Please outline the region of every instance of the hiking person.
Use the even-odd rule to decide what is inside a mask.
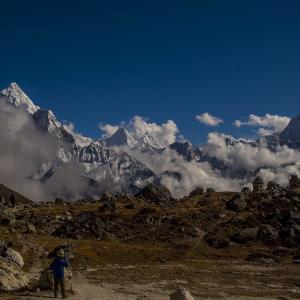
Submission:
[[[54,287],[54,297],[58,299],[58,290],[60,286],[62,297],[62,298],[66,298],[65,286],[64,273],[64,268],[68,268],[69,266],[69,262],[67,258],[66,259],[64,251],[63,249],[59,249],[56,254],[57,255],[51,264],[50,269],[51,269],[53,273]]]

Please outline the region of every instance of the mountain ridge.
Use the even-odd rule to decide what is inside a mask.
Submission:
[[[177,141],[165,147],[155,136],[148,132],[141,136],[134,135],[126,128],[120,127],[110,136],[100,140],[88,138],[74,132],[73,128],[59,122],[51,110],[45,110],[35,105],[16,83],[11,83],[8,88],[0,92],[3,97],[11,106],[23,108],[31,117],[37,129],[44,135],[48,135],[55,139],[58,146],[56,156],[52,161],[42,161],[39,169],[31,176],[35,180],[48,184],[55,180],[57,174],[69,166],[76,165],[84,177],[103,185],[106,189],[110,184],[114,191],[123,192],[135,192],[152,182],[160,182],[161,175],[169,184],[175,177],[177,182],[184,182],[183,170],[173,167],[178,159],[174,158],[161,170],[156,172],[152,171],[156,155],[167,155],[169,151],[173,151],[189,164],[186,168],[194,168],[195,163],[209,163],[213,171],[229,178],[241,178],[245,176],[254,176],[256,172],[248,172],[248,170],[237,170],[213,154],[217,149],[218,145],[195,146],[188,141]],[[219,138],[223,140],[224,146],[228,151],[237,147],[250,147],[254,148],[266,147],[275,152],[278,146],[286,145],[297,150],[300,145],[299,129],[300,115],[296,115],[290,122],[286,129],[279,135],[266,136],[256,140],[236,139],[230,136],[220,134]],[[209,148],[214,146],[214,152]]]

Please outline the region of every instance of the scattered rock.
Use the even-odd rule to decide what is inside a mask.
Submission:
[[[9,213],[5,213],[7,212],[0,214],[0,223],[1,225],[10,226],[14,223],[15,223],[15,218],[13,214]]]
[[[26,228],[27,226],[26,233],[32,234],[35,234],[36,233],[36,229],[34,225],[32,224],[27,224]]]
[[[254,228],[249,228],[243,229],[240,231],[234,234],[231,238],[232,241],[238,243],[242,244],[246,243],[250,241],[254,241],[256,238],[258,232],[258,228],[256,227]]]
[[[112,193],[104,192],[101,199],[100,198],[100,202],[116,202],[117,200],[117,199],[114,195],[110,194]]]
[[[248,255],[246,259],[248,261],[261,264],[274,264],[277,258],[272,255],[264,253],[252,253]]]
[[[127,204],[123,207],[126,209],[135,209],[135,204],[134,203],[130,203],[128,204]]]
[[[94,237],[98,239],[102,238],[105,231],[109,229],[109,221],[104,222],[96,213],[87,212],[83,212],[76,216],[70,221],[66,221],[53,232],[52,235],[64,238],[66,237],[70,238],[79,239],[83,237],[87,238],[90,237]]]
[[[278,233],[276,229],[270,225],[268,224],[264,224],[259,226],[257,235],[257,239],[266,244],[269,244],[277,240],[278,236]]]
[[[100,207],[99,206],[99,211],[102,212],[106,212],[115,213],[117,208],[116,205],[117,204],[113,201],[106,201],[104,202],[100,202],[102,203]]]
[[[194,299],[189,291],[182,287],[179,287],[175,292],[170,295],[170,300],[194,300]]]
[[[295,251],[286,247],[276,247],[272,252],[273,255],[281,257],[286,256],[293,255]]]
[[[197,187],[196,189],[191,192],[189,196],[191,197],[203,194],[204,191],[202,187]]]
[[[56,198],[55,200],[55,204],[58,205],[63,205],[64,204],[64,200],[61,198]]]
[[[231,200],[227,202],[226,207],[229,211],[230,210],[237,212],[240,212],[245,210],[247,206],[247,202],[245,200],[244,194],[236,194]]]
[[[241,189],[241,193],[243,194],[247,194],[246,195],[251,193],[251,191],[249,187],[244,187]]]
[[[217,234],[211,233],[207,233],[204,237],[205,242],[211,247],[217,249],[219,249],[224,248],[229,246],[229,242],[231,242],[225,237],[221,236]]]

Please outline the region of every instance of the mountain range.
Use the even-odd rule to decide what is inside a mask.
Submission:
[[[134,135],[125,128],[119,127],[111,136],[101,139],[92,139],[78,134],[57,119],[52,111],[43,109],[35,105],[16,83],[11,83],[8,87],[0,92],[0,101],[15,108],[22,109],[33,121],[41,135],[48,136],[55,140],[56,146],[55,154],[51,160],[40,161],[40,166],[32,175],[31,179],[42,184],[48,184],[54,181],[56,176],[63,170],[71,166],[76,166],[76,170],[79,170],[82,181],[88,183],[81,192],[86,196],[94,196],[104,191],[135,193],[150,183],[160,183],[162,178],[173,180],[175,175],[176,180],[180,180],[182,174],[178,171],[165,169],[159,173],[149,162],[155,160],[156,155],[165,155],[169,152],[176,153],[175,158],[188,162],[197,163],[209,163],[213,169],[230,178],[242,178],[249,170],[237,170],[214,154],[210,147],[206,145],[201,146],[195,146],[188,141],[177,141],[167,146],[156,137],[147,132],[141,136]],[[238,145],[246,145],[253,148],[264,147],[275,152],[277,148],[285,145],[292,149],[298,150],[300,146],[300,115],[296,115],[290,122],[283,132],[253,140],[236,139],[230,136],[224,137],[225,146],[229,149]],[[72,195],[72,189],[66,190],[62,189],[54,196],[62,196],[77,197],[81,195]],[[139,157],[152,157],[147,164],[144,159],[140,161]]]

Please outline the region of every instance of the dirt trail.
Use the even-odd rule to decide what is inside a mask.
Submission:
[[[73,293],[68,295],[68,299],[81,300],[143,300],[148,300],[152,299],[161,300],[168,300],[169,298],[167,293],[161,293],[147,286],[139,285],[127,287],[117,284],[112,285],[106,284],[101,284],[101,285],[89,283],[83,274],[77,272],[73,278],[73,283],[74,289]],[[16,294],[12,298],[3,298],[5,299],[24,300],[53,299],[52,291],[42,291],[34,293],[30,292]]]
[[[166,295],[163,296],[158,292],[141,285],[131,286],[126,286],[119,284],[104,284],[90,283],[83,273],[74,271],[72,280],[73,292],[68,293],[68,298],[76,300],[99,300],[97,299],[106,300],[129,300],[150,299],[165,300],[170,298]],[[39,279],[40,273],[44,268],[40,258],[44,256],[44,249],[35,245],[33,246],[31,242],[19,235],[18,239],[22,246],[22,253],[30,252],[32,257],[28,274],[30,281],[36,281]],[[23,292],[4,296],[4,299],[24,299],[28,300],[47,299],[53,299],[53,295],[52,291],[39,291],[35,292]],[[144,290],[148,290],[145,293]]]

